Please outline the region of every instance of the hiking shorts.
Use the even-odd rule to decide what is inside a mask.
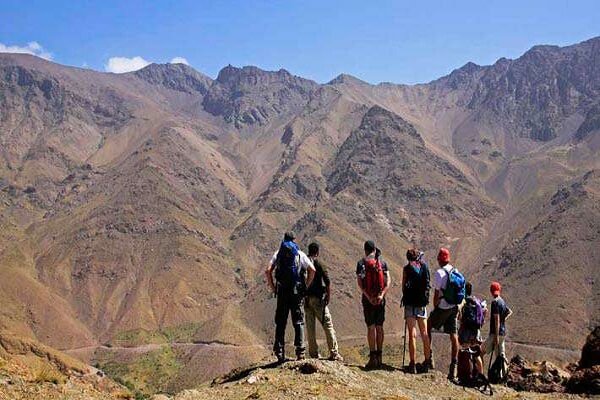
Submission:
[[[374,325],[379,326],[383,326],[385,319],[385,298],[381,305],[372,305],[367,299],[363,297],[362,302],[365,322],[367,326],[372,326]]]
[[[425,306],[421,307],[417,306],[404,305],[404,318],[406,319],[411,318],[415,318],[426,319],[427,317],[427,310]]]
[[[431,326],[431,329],[440,330],[443,326],[443,332],[447,334],[457,334],[458,330],[457,316],[458,314],[458,306],[448,309],[444,309],[437,307],[431,312],[428,321],[428,325]]]

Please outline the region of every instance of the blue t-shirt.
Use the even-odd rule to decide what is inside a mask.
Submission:
[[[499,335],[502,336],[506,336],[506,331],[505,320],[509,309],[505,301],[499,296],[492,300],[491,307],[490,332],[490,335],[495,334],[496,329],[495,322],[495,315],[500,315],[499,322],[500,320]]]

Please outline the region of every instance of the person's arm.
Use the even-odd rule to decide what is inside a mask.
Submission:
[[[331,283],[328,272],[327,268],[321,264],[323,279],[326,289],[325,299],[324,300],[326,305],[329,304],[331,297]]]
[[[269,263],[268,267],[267,267],[265,272],[268,285],[272,293],[276,293],[276,288],[274,282],[272,273],[273,269],[273,264],[271,263]]]
[[[306,287],[310,287],[313,281],[315,276],[316,270],[313,263],[312,262],[306,255],[305,257],[304,255],[307,268],[307,272]]]
[[[380,304],[383,300],[385,296],[391,285],[391,276],[388,270],[385,272],[384,287],[381,293],[377,298],[377,304]]]
[[[357,270],[357,284],[360,290],[362,295],[364,295],[367,300],[372,304],[376,304],[375,303],[371,297],[369,295],[364,287],[363,283],[363,279],[359,273],[358,272],[358,267]]]
[[[499,342],[499,333],[500,321],[500,317],[499,313],[497,313],[492,315],[495,321],[494,343],[495,346],[497,346]]]
[[[435,289],[434,293],[434,297],[433,301],[434,307],[438,307],[442,297],[441,294],[440,290],[436,289]]]
[[[505,322],[513,313],[512,309],[508,308],[508,312],[506,316],[505,317]]]

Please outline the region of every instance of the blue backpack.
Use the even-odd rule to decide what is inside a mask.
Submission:
[[[299,249],[296,243],[292,241],[283,241],[277,254],[276,263],[277,267],[275,273],[276,280],[279,286],[286,289],[292,289],[297,287],[301,282],[299,259]]]
[[[456,305],[461,304],[465,297],[465,286],[466,282],[464,277],[459,271],[454,268],[453,267],[449,273],[444,269],[448,276],[446,287],[443,290],[443,297],[448,303],[452,305]]]

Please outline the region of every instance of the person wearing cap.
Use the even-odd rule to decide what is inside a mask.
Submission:
[[[372,240],[369,240],[364,243],[364,249],[365,257],[358,261],[356,269],[357,283],[362,295],[362,303],[365,322],[367,326],[367,339],[370,352],[369,356],[369,360],[365,367],[368,369],[377,368],[382,366],[382,351],[384,339],[384,331],[383,326],[385,319],[385,296],[391,284],[391,279],[386,262],[381,257],[381,253]],[[383,282],[370,286],[379,279],[373,278],[372,271],[376,271],[378,276],[383,275]],[[375,288],[378,293],[372,293]]]
[[[492,282],[490,286],[490,292],[493,297],[491,305],[490,331],[487,339],[482,347],[483,354],[487,354],[492,352],[505,358],[505,337],[507,332],[505,322],[512,314],[512,310],[507,305],[504,299],[500,296],[502,289],[500,282]]]
[[[449,335],[451,343],[451,360],[448,377],[449,379],[453,380],[456,374],[459,347],[458,334],[458,315],[459,305],[455,304],[450,304],[444,297],[443,292],[446,287],[450,273],[456,268],[450,264],[450,254],[449,250],[445,248],[441,248],[438,253],[437,259],[439,268],[434,275],[433,289],[435,289],[433,303],[435,309],[431,312],[427,322],[428,328],[428,335],[432,343],[432,329],[440,330],[443,326],[443,332]],[[431,357],[424,362],[426,369],[434,369],[433,351]]]
[[[304,321],[303,301],[306,288],[310,286],[315,276],[315,268],[310,258],[303,252],[299,248],[295,242],[295,236],[293,232],[286,232],[279,249],[273,255],[266,270],[266,276],[268,285],[273,294],[277,297],[277,303],[275,315],[275,322],[276,326],[273,350],[279,362],[285,362],[285,333],[288,317],[290,313],[295,333],[294,343],[296,350],[296,356],[299,361],[305,358]],[[273,274],[274,270],[277,280],[277,285],[274,281]]]

